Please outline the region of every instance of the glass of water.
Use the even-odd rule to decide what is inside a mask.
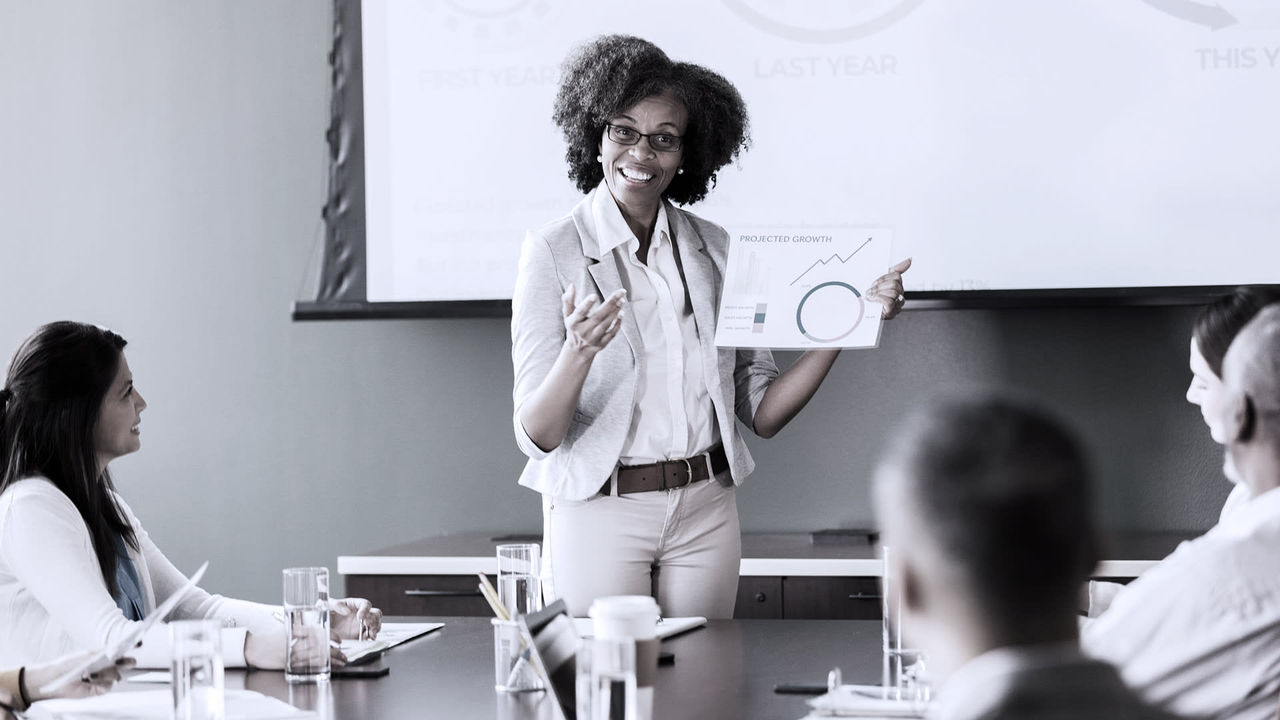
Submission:
[[[221,720],[225,717],[224,672],[221,644],[221,623],[214,620],[182,620],[170,623],[173,717],[177,720]]]
[[[634,639],[628,637],[606,638],[596,637],[582,641],[577,654],[575,698],[579,720],[639,720],[639,711],[636,666],[636,648]]]
[[[299,567],[283,569],[283,605],[286,629],[286,680],[290,683],[310,683],[327,681],[330,675],[329,626],[329,575],[326,567]]]
[[[539,544],[505,544],[497,546],[497,557],[498,563],[497,588],[499,600],[513,617],[541,610],[543,606],[539,574],[541,563]]]
[[[905,625],[902,607],[899,571],[892,560],[892,549],[883,546],[882,592],[883,684],[887,698],[909,700],[915,703],[926,704],[930,697],[930,687],[925,671],[925,654],[914,645],[915,639]]]

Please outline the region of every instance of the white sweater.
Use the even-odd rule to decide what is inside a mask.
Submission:
[[[0,667],[24,665],[53,660],[72,651],[105,648],[116,643],[135,622],[125,618],[106,586],[88,529],[71,500],[44,477],[32,477],[13,483],[0,497]],[[246,630],[279,631],[279,623],[272,615],[276,607],[226,598],[195,588],[167,619],[210,619],[233,620],[236,627],[224,629],[222,640],[224,663],[231,667],[245,666],[243,651]],[[163,554],[122,499],[115,498],[135,533],[141,550],[128,549],[140,579],[145,613],[149,613],[188,580]],[[168,667],[170,659],[168,627],[158,623],[144,637],[142,646],[132,653],[141,667]]]

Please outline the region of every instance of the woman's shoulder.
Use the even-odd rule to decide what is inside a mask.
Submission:
[[[581,199],[569,212],[546,223],[530,233],[551,244],[562,239],[578,239],[580,235],[580,226],[589,218],[591,205],[594,195],[599,190],[593,190]]]
[[[546,223],[534,230],[530,231],[530,234],[546,242],[551,243],[561,238],[572,236],[576,238],[579,234],[573,214],[569,213]]]
[[[21,513],[29,513],[35,510],[37,515],[79,516],[74,504],[52,481],[42,476],[32,476],[12,482],[0,495],[0,523],[15,513],[17,508],[21,508]]]
[[[728,238],[728,233],[726,229],[718,224],[702,217],[693,212],[673,204],[668,204],[668,217],[675,216],[684,219],[705,242],[717,244],[727,244]]]
[[[0,504],[6,507],[16,502],[29,501],[38,501],[43,499],[56,500],[60,499],[71,505],[70,499],[48,478],[41,476],[30,476],[12,482],[0,495]]]
[[[11,513],[15,505],[33,507],[38,506],[54,512],[64,513],[79,517],[79,512],[72,500],[49,479],[42,476],[33,476],[14,481],[0,495],[0,514]],[[132,526],[138,527],[138,522],[130,507],[119,494],[113,491],[112,497]]]

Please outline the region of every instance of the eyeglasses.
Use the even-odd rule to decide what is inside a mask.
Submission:
[[[647,138],[649,146],[654,150],[660,152],[673,152],[681,149],[683,137],[667,133],[644,134],[630,127],[611,124],[606,124],[606,134],[610,140],[621,145],[636,145],[643,138]]]

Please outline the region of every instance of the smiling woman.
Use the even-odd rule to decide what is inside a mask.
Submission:
[[[47,662],[73,650],[100,650],[120,644],[156,606],[186,586],[187,580],[159,550],[113,485],[107,466],[114,459],[140,450],[140,422],[146,403],[136,388],[124,353],[125,339],[110,330],[82,323],[54,322],[40,328],[18,348],[0,393],[0,609],[0,666]],[[277,607],[226,598],[194,588],[173,611],[173,618],[217,619],[224,623],[222,643],[225,663],[232,666],[283,667],[284,629],[274,617]],[[382,614],[363,599],[330,599],[335,638],[356,638],[364,628],[376,634]],[[168,667],[168,628],[157,623],[144,635],[137,664],[147,667]]]
[[[111,460],[141,449],[140,434],[141,413],[148,405],[134,386],[132,374],[126,358],[121,352],[115,375],[103,398],[94,432],[94,442],[99,472],[103,471]]]
[[[586,196],[569,215],[525,236],[513,298],[514,428],[518,445],[530,458],[519,482],[542,493],[544,513],[544,593],[564,599],[573,615],[584,615],[595,597],[655,594],[664,616],[732,616],[741,553],[735,488],[755,467],[734,418],[764,438],[776,434],[811,398],[835,361],[838,350],[809,351],[781,374],[768,350],[716,348],[713,334],[729,240],[725,229],[673,205],[698,202],[714,187],[717,172],[747,148],[748,120],[745,104],[733,85],[710,69],[672,60],[650,41],[614,34],[586,44],[565,60],[553,115],[566,140],[569,177]],[[901,308],[904,264],[875,282],[866,298],[883,303],[890,318]]]

